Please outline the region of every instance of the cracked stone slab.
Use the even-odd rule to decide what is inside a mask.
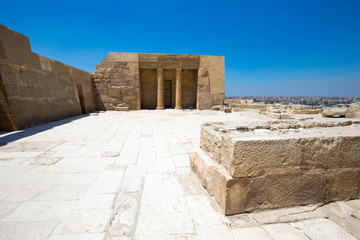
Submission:
[[[339,240],[337,239],[348,240],[356,240],[356,238],[349,233],[333,222],[327,219],[321,218],[317,219],[314,219],[291,223],[291,227],[292,226],[303,231],[310,239],[314,239],[314,240],[318,239]]]

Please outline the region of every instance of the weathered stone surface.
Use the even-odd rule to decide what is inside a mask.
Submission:
[[[325,109],[322,111],[322,115],[325,117],[331,117],[335,118],[340,117],[345,117],[346,113],[346,109],[344,108],[335,108],[331,109]]]
[[[226,106],[222,105],[215,105],[217,106],[213,106],[212,105],[211,110],[219,111],[220,110],[224,110],[224,107]]]
[[[352,103],[346,111],[346,118],[360,118],[360,102],[356,103]]]
[[[360,160],[358,152],[360,148],[360,126],[356,121],[349,127],[336,125],[348,124],[348,121],[334,122],[313,122],[311,127],[310,122],[306,122],[307,130],[300,129],[298,124],[292,121],[288,122],[275,121],[271,124],[259,124],[237,125],[233,123],[206,123],[202,125],[201,140],[201,146],[210,156],[200,150],[190,153],[190,157],[192,169],[198,175],[207,191],[217,199],[225,214],[232,214],[263,209],[267,209],[358,198],[360,184]],[[313,127],[320,124],[324,127]],[[281,132],[286,130],[286,136]]]
[[[168,94],[167,107],[175,107],[175,68],[181,68],[181,102],[182,108],[187,108],[210,109],[213,105],[223,104],[224,97],[224,58],[215,56],[178,55],[172,54],[149,54],[127,53],[110,53],[96,68],[93,78],[94,86],[97,97],[98,108],[102,110],[116,110],[115,105],[121,103],[125,103],[129,106],[129,110],[142,109],[153,109],[157,108],[157,68],[164,68],[163,75],[163,80],[171,83],[166,87],[169,91],[164,94]]]
[[[251,130],[246,126],[245,131],[241,131],[241,126],[236,126],[236,124],[228,124],[228,126],[234,126],[235,131],[227,130],[226,126],[218,125],[214,124],[202,126],[201,139],[200,146],[216,161],[222,164],[229,172],[231,176],[236,177],[265,175],[283,173],[298,173],[301,171],[313,169],[320,169],[325,170],[339,167],[343,168],[360,167],[360,161],[357,153],[360,146],[360,124],[355,124],[350,128],[345,128],[340,126],[328,127],[321,127],[305,129],[299,129],[300,125],[296,125],[292,122],[286,123],[286,121],[282,123],[275,123],[270,125],[270,129],[259,129]],[[313,125],[321,125],[314,122]],[[311,125],[309,122],[304,125]]]
[[[6,58],[1,61],[0,66],[0,97],[1,101],[0,120],[0,130],[12,130],[21,129],[36,125],[77,115],[95,110],[95,102],[91,79],[91,74],[56,61],[36,54],[31,51],[29,39],[25,36],[0,25],[0,38]]]
[[[231,103],[229,104],[230,108],[243,109],[251,109],[266,110],[267,106],[268,108],[267,104],[241,104],[235,103]]]

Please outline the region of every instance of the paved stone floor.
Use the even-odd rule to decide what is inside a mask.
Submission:
[[[107,112],[95,115],[75,117],[16,132],[0,134],[0,163],[0,239],[96,240],[109,239],[118,240],[139,239],[242,239],[360,239],[360,200],[333,203],[321,206],[313,205],[237,215],[229,217],[225,217],[217,211],[218,207],[208,195],[189,166],[188,151],[198,147],[201,122],[206,121],[232,120],[249,121],[255,118],[268,118],[252,112],[242,112],[227,114],[222,112],[165,110],[159,111]]]

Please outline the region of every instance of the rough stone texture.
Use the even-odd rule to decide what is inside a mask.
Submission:
[[[349,108],[346,111],[346,118],[360,118],[360,102],[356,103],[354,103],[350,104]]]
[[[182,108],[188,108],[209,109],[215,105],[223,104],[225,95],[224,80],[224,57],[218,56],[159,54],[131,53],[110,53],[96,68],[93,77],[93,81],[99,110],[113,110],[116,105],[120,103],[127,104],[130,110],[145,109],[155,109],[157,105],[157,68],[163,68],[163,80],[171,82],[171,107],[175,107],[175,92],[176,88],[175,69],[181,67],[181,82]]]
[[[91,80],[91,74],[37,54],[33,53],[31,50],[29,39],[25,36],[0,25],[0,43],[4,52],[0,58],[0,130],[13,130],[25,128],[43,123],[57,120],[80,114],[82,113],[80,98],[77,85],[81,86],[84,103],[84,111],[89,112],[95,110],[95,103]]]
[[[93,78],[93,83],[97,104],[97,108],[100,110],[115,110],[116,104],[124,104],[128,105],[130,110],[140,109],[140,89],[139,66],[138,53],[120,53],[110,52],[106,58],[96,66]]]
[[[317,122],[305,121],[301,124],[294,121],[281,121],[252,123],[247,125],[230,123],[206,123],[202,126],[200,147],[210,156],[206,157],[205,153],[193,152],[190,156],[193,171],[197,173],[206,189],[214,196],[220,204],[225,214],[232,214],[261,209],[265,209],[339,200],[358,199],[360,186],[360,125],[358,121],[351,121],[345,120],[336,122],[328,121]]]
[[[322,115],[325,117],[333,117],[331,118],[345,117],[347,110],[348,109],[342,108],[333,108],[331,109],[325,109],[322,111]]]
[[[254,103],[253,100],[236,99],[235,99],[225,99],[224,102],[226,104],[252,104]]]
[[[197,104],[197,109],[209,109],[215,105],[220,105],[224,104],[225,94],[225,66],[224,57],[220,56],[204,56],[200,56],[200,60],[198,74]]]
[[[266,110],[266,109],[268,106],[268,104],[243,104],[235,103],[231,103],[229,104],[230,108],[243,109],[251,109]]]

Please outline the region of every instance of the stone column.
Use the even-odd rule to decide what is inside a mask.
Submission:
[[[164,108],[164,87],[163,72],[163,68],[157,68],[157,108],[155,109],[159,110],[163,110]]]
[[[175,105],[175,109],[182,109],[182,104],[181,87],[181,75],[182,69],[180,68],[176,68],[176,94]]]

